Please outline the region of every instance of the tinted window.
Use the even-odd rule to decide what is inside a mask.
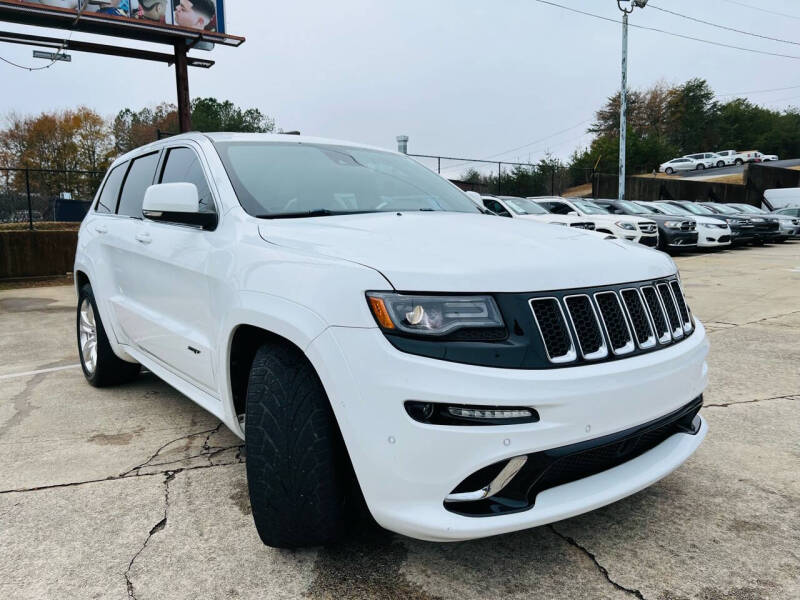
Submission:
[[[113,213],[115,210],[121,184],[127,167],[127,162],[114,168],[107,177],[106,181],[97,203],[95,210],[100,213]]]
[[[216,213],[214,202],[200,162],[195,152],[188,148],[169,149],[161,177],[161,183],[175,183],[182,182],[195,184],[198,192],[200,212]]]
[[[498,202],[494,200],[488,199],[484,199],[483,202],[486,208],[497,214],[501,216],[510,217],[510,213]]]
[[[544,202],[539,203],[544,207],[550,212],[554,214],[566,215],[573,210],[569,205],[559,202]]]
[[[117,213],[138,218],[142,218],[142,205],[145,191],[152,184],[158,159],[158,152],[135,159],[132,163],[124,183]]]

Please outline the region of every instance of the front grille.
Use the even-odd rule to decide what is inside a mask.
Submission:
[[[614,292],[602,292],[594,295],[599,308],[604,328],[611,343],[611,347],[615,354],[624,354],[633,351],[633,342],[630,330],[617,294]]]
[[[683,221],[680,228],[683,231],[694,231],[696,226],[694,222],[688,221]]]
[[[669,286],[665,283],[659,283],[657,287],[662,303],[666,311],[671,329],[674,337],[682,337],[683,333],[683,327],[679,317],[677,308],[671,293]]]
[[[608,354],[605,342],[594,307],[589,296],[584,294],[566,297],[564,301],[571,321],[577,336],[579,347],[584,358],[592,360],[604,357]]]
[[[556,298],[540,298],[529,301],[549,359],[553,363],[573,361],[576,356],[570,332],[560,304]]]
[[[726,243],[731,241],[731,236],[728,235],[724,235],[720,237],[718,241],[721,243]]]
[[[657,225],[655,224],[640,224],[640,229],[643,233],[647,234],[651,234],[655,233],[657,229]]]
[[[678,280],[672,277],[598,290],[553,292],[544,297],[530,299],[530,304],[549,362],[560,365],[608,359],[652,350],[680,341],[693,331],[693,320]]]

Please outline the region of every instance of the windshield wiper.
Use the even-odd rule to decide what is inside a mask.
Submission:
[[[313,209],[315,210],[293,212],[277,213],[272,213],[255,215],[256,218],[269,219],[305,218],[309,217],[330,216],[335,216],[355,214],[361,214],[376,211],[359,210],[361,211],[336,211],[329,209]]]

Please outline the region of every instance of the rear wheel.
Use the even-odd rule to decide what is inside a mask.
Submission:
[[[721,160],[716,163],[717,168],[723,168],[725,165],[724,161]]]
[[[97,308],[91,285],[87,283],[80,288],[78,301],[77,320],[77,337],[79,354],[83,372],[88,382],[95,387],[104,387],[118,384],[133,380],[139,374],[141,366],[137,363],[131,363],[123,360],[116,356],[110,344]]]
[[[702,163],[700,163],[696,166],[696,170],[705,170],[705,165]]]
[[[744,163],[743,159],[739,158],[737,158],[734,163],[736,166],[740,166],[744,164]]]
[[[257,351],[249,373],[245,426],[247,458],[246,467],[253,518],[260,537],[265,545],[281,548],[293,548],[329,544],[342,537],[351,518],[357,512],[354,508],[357,498],[355,477],[329,401],[315,370],[300,350],[286,343],[268,342]]]

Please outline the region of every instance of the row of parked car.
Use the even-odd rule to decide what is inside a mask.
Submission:
[[[799,209],[787,208],[773,213],[745,204],[705,203],[673,200],[656,202],[604,199],[586,199],[555,197],[534,197],[492,196],[469,193],[480,207],[497,216],[530,220],[588,230],[610,239],[623,239],[670,252],[696,248],[715,248],[739,244],[781,243],[789,239],[800,239],[800,216],[791,213]]]
[[[708,152],[692,154],[670,160],[660,165],[659,171],[670,175],[679,171],[700,170],[730,166],[738,166],[746,163],[779,161],[779,155],[767,155],[755,150],[748,151],[724,150],[716,152]]]

